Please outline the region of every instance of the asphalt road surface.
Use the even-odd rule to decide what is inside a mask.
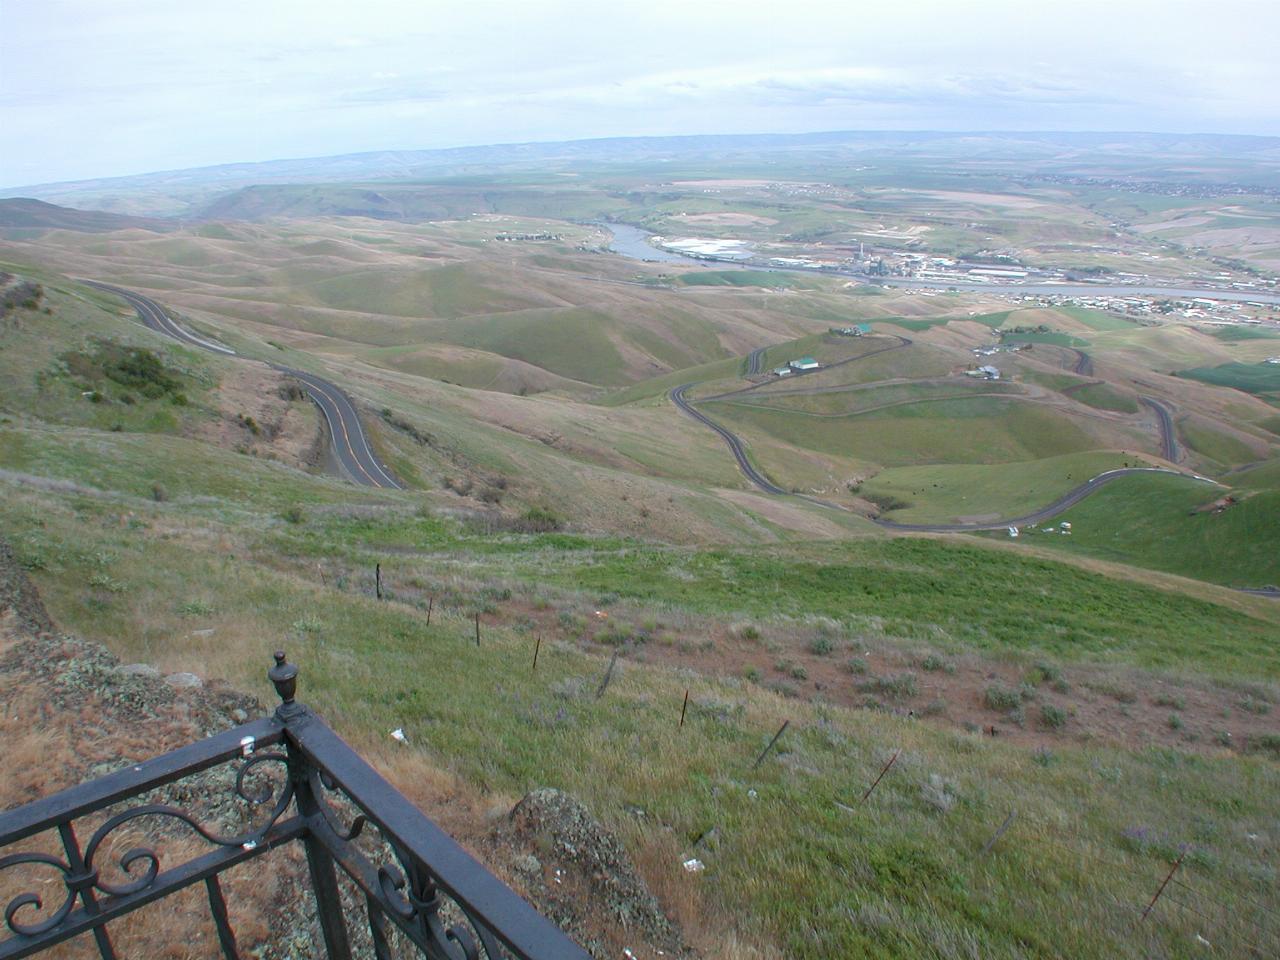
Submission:
[[[671,391],[670,396],[676,407],[689,416],[705,425],[715,432],[726,442],[740,469],[750,482],[764,492],[775,495],[785,495],[789,492],[774,484],[754,467],[747,456],[745,446],[740,438],[692,406],[685,396],[685,392],[697,384],[689,383],[677,387]]]
[[[298,380],[309,397],[319,407],[325,418],[332,441],[331,447],[343,472],[352,482],[369,487],[403,489],[403,485],[383,466],[373,452],[355,406],[348,396],[334,384],[313,374],[272,363],[265,363],[271,368]],[[86,284],[121,297],[134,307],[141,321],[148,327],[183,343],[228,356],[237,356],[234,350],[197,336],[174,322],[155,301],[134,292],[96,281],[86,280]]]
[[[1180,454],[1176,438],[1171,412],[1165,404],[1153,398],[1145,396],[1139,396],[1140,400],[1157,413],[1162,439],[1162,455],[1166,461],[1176,463]]]

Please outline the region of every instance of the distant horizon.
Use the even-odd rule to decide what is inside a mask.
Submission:
[[[1280,141],[1280,134],[1265,134],[1204,131],[1092,129],[904,128],[884,128],[825,129],[791,132],[754,131],[654,134],[620,134],[601,136],[464,143],[426,147],[392,147],[352,150],[327,153],[233,160],[180,167],[170,167],[99,176],[0,185],[0,193],[13,200],[17,190],[66,187],[237,167],[249,167],[366,157],[384,154],[442,154],[471,150],[655,140],[672,140],[772,138],[797,140],[814,137],[879,134],[924,135],[942,137],[981,136],[1030,137],[1061,136],[1091,136],[1249,139]]]
[[[1272,43],[1280,31],[1280,6],[1247,0],[1218,0],[1210,18],[1197,0],[987,0],[980,11],[946,0],[903,0],[888,6],[817,0],[789,12],[761,0],[692,4],[674,0],[633,0],[589,5],[577,0],[488,0],[460,5],[401,0],[259,2],[240,0],[184,7],[164,0],[45,0],[38,4],[10,4],[0,42],[5,77],[0,90],[0,124],[13,148],[0,157],[0,182],[32,186],[291,158],[342,156],[360,152],[516,143],[555,143],[628,136],[688,136],[763,130],[780,135],[815,130],[910,131],[1204,131],[1209,134],[1280,136],[1280,67]]]

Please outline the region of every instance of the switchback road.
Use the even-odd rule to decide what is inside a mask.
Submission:
[[[355,483],[369,487],[403,489],[402,485],[380,462],[372,450],[354,404],[348,396],[334,384],[315,375],[282,365],[266,362],[267,366],[298,380],[309,397],[318,406],[325,417],[332,441],[332,448],[344,473]],[[197,336],[174,322],[157,302],[137,293],[97,281],[85,280],[86,284],[120,297],[133,306],[144,325],[183,343],[228,356],[238,356],[234,350]]]
[[[962,532],[992,530],[1042,523],[1067,510],[1103,486],[1123,476],[1148,473],[1159,473],[1186,476],[1209,483],[1215,482],[1203,477],[1160,468],[1133,467],[1106,471],[1077,486],[1044,507],[1023,516],[977,523],[902,523],[876,517],[871,520],[883,528],[906,532]],[[774,483],[751,463],[744,441],[730,430],[695,408],[685,395],[697,383],[687,383],[672,390],[670,396],[677,409],[716,432],[727,444],[739,467],[750,483],[767,494],[778,496],[791,495]],[[1165,453],[1177,453],[1167,409],[1157,401],[1145,397],[1141,398],[1160,413]],[[849,512],[847,507],[806,495],[797,495],[800,499],[831,509]],[[898,337],[902,342],[841,362],[848,363],[892,349],[909,346],[912,341]],[[707,399],[721,399],[753,390],[753,386]]]

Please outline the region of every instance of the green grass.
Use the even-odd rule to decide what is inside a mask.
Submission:
[[[474,317],[437,325],[433,331],[435,337],[449,343],[481,349],[530,363],[571,379],[604,385],[624,385],[627,381],[623,359],[609,334],[616,322],[608,315],[586,308],[531,310],[485,317]]]
[[[598,401],[601,405],[616,406],[665,396],[672,388],[688,383],[698,383],[733,378],[741,372],[745,362],[740,358],[731,358],[683,369],[637,383],[624,389],[610,392]]]
[[[1066,306],[1058,306],[1053,309],[1057,312],[1063,314],[1081,323],[1096,331],[1103,332],[1132,330],[1134,326],[1133,322],[1124,318],[1102,311],[1085,308]]]
[[[1089,452],[1000,465],[956,464],[889,468],[862,484],[861,492],[878,497],[889,497],[909,505],[888,515],[890,519],[902,522],[953,522],[956,518],[994,515],[998,518],[1013,518],[1043,507],[1086,480],[1108,470],[1138,463],[1134,458],[1107,452]]]
[[[46,301],[52,313],[20,311],[15,320],[0,324],[0,376],[6,387],[0,394],[0,410],[18,414],[36,410],[46,421],[126,432],[178,433],[194,423],[216,417],[212,392],[225,369],[225,361],[175,343],[119,312],[112,298],[70,284],[46,285]]]
[[[1073,523],[1071,536],[1026,534],[1028,543],[1234,586],[1257,586],[1280,583],[1280,489],[1264,489],[1219,514],[1190,512],[1225,495],[1225,488],[1178,477],[1151,475],[1120,478],[1057,518]]]
[[[606,662],[566,644],[543,644],[537,673],[528,670],[534,637],[516,630],[486,629],[483,646],[472,645],[465,613],[438,605],[430,628],[412,604],[375,601],[358,583],[303,580],[261,550],[242,555],[195,551],[155,533],[172,507],[142,507],[129,527],[88,498],[50,511],[6,498],[4,510],[27,557],[38,538],[49,564],[32,572],[65,626],[107,640],[125,658],[208,663],[239,686],[272,700],[262,675],[276,644],[301,666],[299,698],[357,741],[373,742],[402,727],[413,755],[501,801],[542,785],[565,789],[581,799],[630,846],[656,842],[673,869],[697,836],[716,826],[721,842],[697,853],[709,867],[698,883],[741,935],[772,941],[797,958],[921,956],[961,937],[990,957],[1062,952],[1089,960],[1143,957],[1154,941],[1171,952],[1189,937],[1177,914],[1162,915],[1136,945],[1132,918],[1168,866],[1165,848],[1126,841],[1136,829],[1196,843],[1183,877],[1223,898],[1249,897],[1271,903],[1274,862],[1243,836],[1265,822],[1280,784],[1280,769],[1265,760],[1063,745],[1042,765],[1020,746],[952,732],[891,715],[790,702],[736,681],[683,677],[624,658],[604,699],[591,697]],[[884,568],[853,552],[836,565],[775,581],[790,563],[732,554],[709,554],[692,568],[705,585],[722,584],[730,571],[767,604],[806,608],[841,582],[878,593],[878,605],[896,608],[894,574],[941,596],[980,585],[986,597],[1029,594],[1065,570],[1089,616],[1146,622],[1148,631],[1207,629],[1208,649],[1226,627],[1241,646],[1241,619],[1172,595],[1144,592],[1049,563],[1000,562],[980,547],[951,552],[943,544],[889,543]],[[1062,608],[1047,597],[1008,628],[1062,626]],[[1023,816],[992,858],[974,855],[1015,805]],[[671,589],[660,566],[639,565],[635,590]],[[784,718],[791,725],[770,759],[753,771],[752,762]],[[899,748],[901,756],[868,803],[854,802]],[[109,594],[84,585],[104,570],[120,590]],[[397,521],[437,537],[449,524],[402,519]],[[243,654],[233,658],[217,653],[232,636]],[[408,571],[394,561],[385,576],[400,584]],[[691,692],[687,720],[677,724],[685,688]],[[216,630],[211,639],[192,633],[196,623]],[[1073,904],[1069,923],[1060,916],[1064,896]],[[311,520],[283,532],[307,534]],[[645,809],[643,823],[626,811]]]
[[[997,330],[1006,321],[1014,311],[1000,311],[972,316],[957,316],[909,319],[900,317],[878,318],[872,322],[891,324],[913,332],[920,332],[955,321],[962,321],[980,323]]]
[[[707,411],[729,423],[763,433],[796,447],[891,466],[904,466],[925,463],[993,463],[1031,460],[1071,453],[1082,453],[1096,446],[1089,436],[1067,416],[1035,404],[991,396],[926,402],[844,417],[820,417],[722,402],[705,404]]]
[[[1121,392],[1109,384],[1102,382],[1084,386],[1072,391],[1069,395],[1074,399],[1095,408],[1126,413],[1137,413],[1140,408],[1137,399],[1129,394]]]
[[[1069,347],[1087,347],[1091,342],[1064,332],[1051,330],[1046,332],[1006,333],[1002,333],[1002,342],[1009,343],[1038,343]]]
[[[1178,371],[1175,375],[1216,385],[1229,387],[1254,394],[1280,393],[1280,364],[1259,363],[1249,364],[1234,362],[1213,367],[1200,367]]]
[[[1179,424],[1179,434],[1191,449],[1217,463],[1226,466],[1249,463],[1259,459],[1258,453],[1251,447],[1230,434],[1212,428],[1195,420],[1187,419]]]
[[[1216,327],[1209,331],[1211,335],[1220,340],[1231,342],[1251,340],[1275,340],[1280,339],[1280,333],[1272,329],[1253,326],[1233,326],[1229,327]]]

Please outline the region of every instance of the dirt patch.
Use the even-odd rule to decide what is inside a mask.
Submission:
[[[294,378],[256,364],[237,364],[219,385],[215,393],[218,417],[200,424],[194,431],[194,438],[225,448],[306,469],[317,465],[321,459],[325,432],[322,428],[320,415]]]
[[[638,946],[641,939],[656,953],[679,957],[689,955],[679,932],[665,914],[635,868],[619,840],[603,827],[575,798],[555,789],[542,788],[529,793],[512,810],[510,820],[516,841],[528,851],[516,858],[516,866],[539,891],[537,899],[555,920],[598,956],[614,957]],[[590,942],[592,932],[580,919],[584,910],[594,908],[605,913],[609,923],[592,925],[596,930],[607,929],[609,942]]]
[[[885,638],[858,639],[833,620],[725,624],[716,620],[684,618],[679,624],[664,625],[663,616],[647,617],[645,609],[602,610],[566,628],[558,610],[513,599],[482,619],[487,624],[523,627],[548,640],[554,638],[604,652],[620,647],[627,659],[755,682],[782,695],[915,717],[924,722],[1000,737],[1033,748],[1106,742],[1132,749],[1161,746],[1196,752],[1252,751],[1274,734],[1280,707],[1280,689],[1271,683],[1222,683],[1161,677],[1133,668],[1070,665],[929,650],[922,645]],[[638,631],[623,624],[650,619],[657,628]],[[1011,690],[1017,702],[1001,695]]]

